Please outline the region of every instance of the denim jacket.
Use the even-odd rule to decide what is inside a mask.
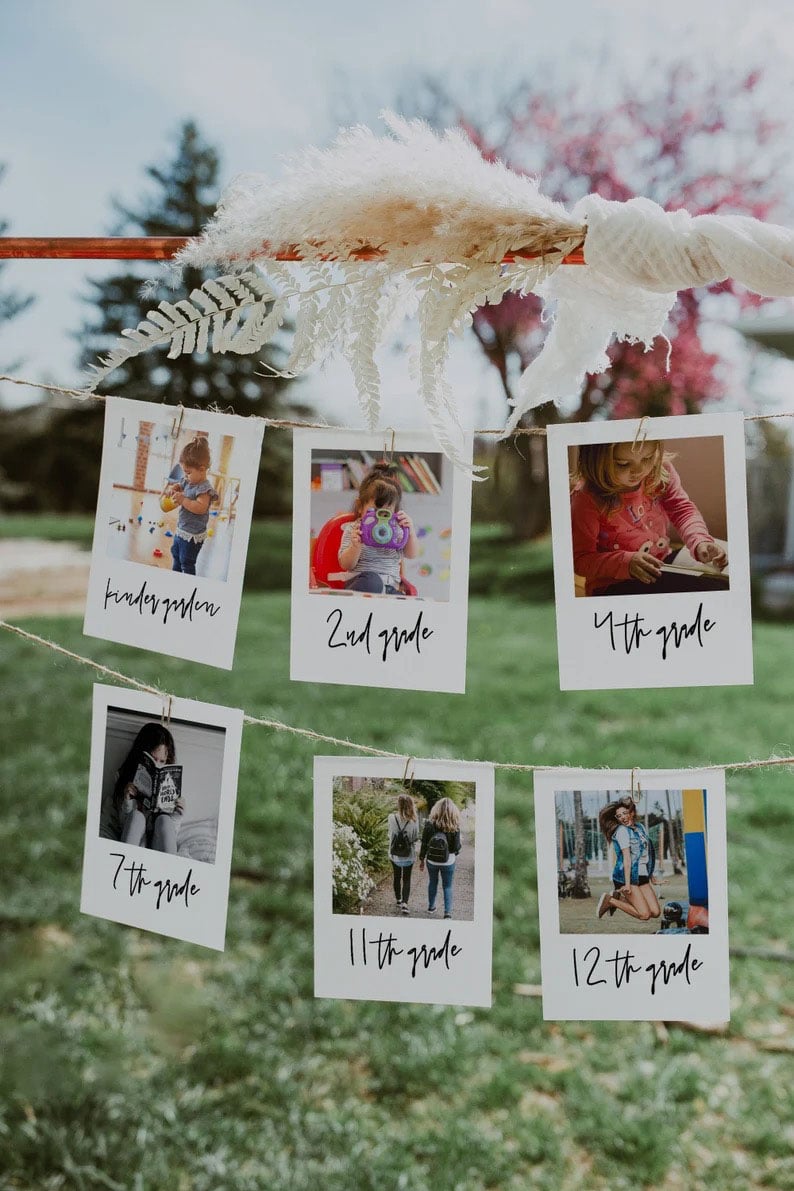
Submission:
[[[633,836],[631,851],[631,867],[629,884],[638,885],[638,871],[640,854],[643,842],[647,850],[647,856],[648,876],[651,877],[655,868],[655,851],[654,846],[643,825],[638,823],[633,826],[626,826],[626,830]],[[616,856],[616,861],[612,876],[613,882],[620,885],[626,885],[622,850],[618,845],[613,837],[612,843]]]

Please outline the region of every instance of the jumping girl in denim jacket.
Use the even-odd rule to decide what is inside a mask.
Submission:
[[[651,883],[655,866],[655,850],[644,826],[637,821],[636,805],[630,795],[603,807],[599,813],[599,823],[607,841],[614,849],[615,861],[612,877],[615,891],[602,893],[597,909],[598,919],[608,913],[612,916],[617,908],[632,917],[643,921],[660,917],[662,911]]]

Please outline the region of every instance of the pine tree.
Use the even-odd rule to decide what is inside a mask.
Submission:
[[[23,295],[13,290],[0,288],[0,334],[2,334],[4,324],[11,321],[29,307],[34,300],[32,295]],[[6,361],[4,357],[0,365],[0,370],[10,374],[18,368],[22,361]],[[9,228],[8,220],[0,220],[0,236],[4,236]],[[6,169],[5,164],[0,164],[0,182],[2,179]],[[0,273],[6,266],[6,262],[1,262],[0,267]]]
[[[247,356],[192,353],[167,361],[164,351],[145,353],[122,364],[105,382],[103,390],[133,399],[204,408],[211,406],[241,414],[268,417],[301,416],[309,412],[305,406],[286,405],[283,395],[287,380],[259,375],[264,361],[277,367],[286,354],[272,344],[260,355]],[[113,235],[188,236],[198,234],[214,212],[218,199],[219,156],[215,148],[205,141],[195,123],[188,121],[181,127],[174,157],[163,166],[149,166],[145,172],[152,186],[136,207],[114,202],[118,219]],[[85,299],[94,309],[76,336],[81,346],[80,365],[86,367],[113,346],[123,329],[136,326],[145,312],[163,299],[174,300],[174,294],[163,281],[153,296],[141,301],[141,286],[146,270],[127,266],[100,280],[91,282]],[[277,430],[266,433],[255,508],[260,513],[286,513],[290,505],[291,435]],[[201,284],[209,274],[189,269],[179,287],[182,294]]]

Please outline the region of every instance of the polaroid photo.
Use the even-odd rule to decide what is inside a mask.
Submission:
[[[551,1020],[681,1020],[707,1024],[725,1023],[730,1018],[725,784],[723,771],[583,771],[547,770],[535,774],[535,814],[544,1019]]]
[[[466,669],[471,477],[441,453],[429,432],[365,434],[348,431],[301,430],[294,433],[294,469],[291,670],[292,680],[463,693]],[[472,439],[467,435],[466,448],[471,459]]]
[[[84,633],[225,669],[232,667],[249,532],[263,436],[262,420],[108,397],[106,401],[105,431]]]
[[[744,429],[742,414],[704,414],[692,416],[548,426],[548,443],[560,684],[562,690],[751,684],[753,680]]]
[[[150,694],[96,684],[94,688],[91,760],[81,902],[81,912],[216,949],[224,950],[243,711],[184,699],[172,699],[167,706]]]
[[[316,756],[314,768],[314,816],[315,996],[331,998],[483,1006],[491,1006],[494,796],[493,768],[487,765],[434,760],[395,760]]]

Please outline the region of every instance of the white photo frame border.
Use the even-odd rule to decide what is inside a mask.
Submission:
[[[567,690],[634,689],[654,687],[749,685],[753,680],[744,416],[738,412],[548,426],[548,448],[560,689]],[[712,592],[622,595],[581,598],[575,597],[568,457],[568,447],[591,443],[635,441],[638,437],[651,441],[719,437],[723,439],[726,513],[730,554],[730,587]],[[713,629],[683,637],[680,647],[673,646],[674,634],[668,635],[667,659],[661,658],[665,627],[695,625],[702,604],[701,625],[712,621]],[[648,637],[626,648],[626,633],[619,630],[624,619],[640,616],[639,627],[650,630]],[[610,639],[612,622],[594,628],[594,617],[605,618],[613,611],[617,645],[613,650]]]
[[[293,443],[293,521],[290,674],[291,680],[456,693],[465,692],[468,619],[468,591],[471,515],[471,476],[459,468],[450,468],[451,498],[449,599],[444,601],[388,595],[370,597],[341,591],[310,592],[309,584],[310,488],[312,451],[325,449],[373,452],[378,455],[440,452],[433,435],[425,431],[394,431],[375,433],[330,429],[295,429]],[[470,461],[474,437],[465,435],[465,449]],[[347,495],[351,506],[355,495],[352,489]]]
[[[225,669],[232,669],[256,485],[264,431],[263,419],[157,404],[109,396],[106,402],[102,457],[83,634]],[[170,427],[181,423],[181,431],[192,427],[234,437],[240,483],[226,580],[189,576],[166,569],[108,557],[107,538],[113,531],[106,513],[114,483],[113,450],[125,420],[133,425],[145,420]]]
[[[472,921],[416,918],[333,914],[332,906],[333,779],[341,776],[402,778],[406,768],[405,760],[362,757],[315,756],[314,765],[314,997],[491,1007],[492,999],[494,799],[494,769],[486,763],[411,758],[410,771],[413,778],[474,782],[476,789],[474,917]],[[360,932],[364,929],[369,939],[390,935],[402,953],[380,969],[373,950],[368,964],[362,962]],[[425,966],[423,958],[442,946],[449,933],[448,964],[442,955]],[[461,947],[460,954],[451,955],[453,947]]]
[[[225,730],[224,741],[216,852],[213,864],[99,837],[106,735],[109,708],[128,710],[150,717],[154,721],[162,720],[165,710],[162,700],[152,694],[95,683],[93,697],[90,765],[80,909],[82,913],[224,951],[243,718],[242,710],[175,697],[168,700],[172,719]],[[130,865],[143,865],[145,884],[139,883]],[[169,900],[169,890],[185,885],[183,892]]]
[[[725,773],[721,770],[582,770],[550,769],[534,773],[534,794],[543,1007],[544,1020],[668,1020],[710,1024],[728,1022],[730,1013]],[[709,935],[619,934],[562,934],[559,919],[555,793],[570,791],[632,790],[638,780],[645,794],[668,789],[705,789],[707,793],[707,850],[709,909]],[[677,965],[684,963],[687,950],[702,968],[692,972],[692,965],[665,984],[663,972],[658,973],[656,993],[651,992],[653,973],[647,966],[662,961]],[[617,986],[608,961],[608,954],[629,952],[642,970]],[[588,986],[589,975],[608,983]]]

